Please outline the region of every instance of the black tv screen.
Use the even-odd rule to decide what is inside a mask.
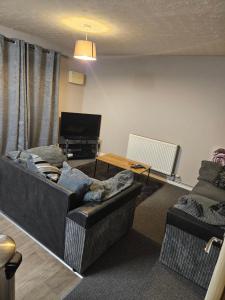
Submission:
[[[101,119],[101,115],[88,114],[78,113],[74,113],[62,112],[61,115],[61,126],[60,135],[66,138],[75,139],[85,138],[90,139],[96,139],[99,137],[100,131]]]

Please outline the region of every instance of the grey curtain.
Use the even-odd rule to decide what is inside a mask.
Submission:
[[[0,36],[0,153],[3,154],[11,150],[22,149],[43,145],[48,145],[57,143],[58,137],[58,97],[59,75],[59,65],[60,55],[52,50],[47,51],[35,45],[31,45],[20,40],[13,42],[7,41],[4,36]]]

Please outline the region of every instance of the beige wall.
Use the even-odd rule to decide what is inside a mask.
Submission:
[[[91,65],[88,71],[87,83],[84,96],[83,112],[103,114],[101,137],[103,141],[102,148],[103,153],[109,151],[124,155],[126,151],[129,133],[134,133],[156,139],[163,140],[181,145],[182,150],[177,172],[182,178],[182,182],[191,185],[195,184],[201,160],[209,158],[213,150],[220,146],[225,146],[225,57],[161,57],[154,56],[138,58],[99,59],[97,63]]]
[[[68,82],[68,71],[71,70],[79,72],[85,72],[84,67],[73,59],[74,58],[69,58],[61,57],[60,76],[59,97],[59,115],[60,115],[62,111],[69,112],[81,112],[82,108],[83,101],[84,89],[85,86],[73,84]]]
[[[220,146],[225,147],[225,120],[224,116],[225,106],[225,57],[203,57],[199,56],[193,57],[182,56],[160,57],[155,56],[139,58],[99,58],[96,63],[91,63],[87,71],[87,86],[79,86],[68,83],[67,79],[69,70],[85,72],[85,64],[80,64],[72,58],[67,58],[63,56],[61,60],[59,99],[59,115],[61,111],[101,113],[103,117],[101,136],[103,141],[102,151],[106,152],[110,151],[124,155],[126,151],[128,136],[130,132],[179,144],[182,148],[177,174],[181,176],[184,183],[192,185],[195,183],[201,159],[208,159],[213,149]],[[65,53],[61,48],[37,37],[20,32],[0,25],[0,33],[12,38],[17,38]]]

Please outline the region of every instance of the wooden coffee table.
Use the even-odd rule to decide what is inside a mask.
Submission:
[[[112,153],[107,153],[109,154],[106,154],[96,157],[94,173],[94,177],[95,177],[97,166],[98,161],[100,161],[106,163],[108,166],[112,165],[122,169],[129,170],[137,174],[143,174],[144,172],[148,172],[147,176],[147,180],[148,180],[150,173],[151,166],[136,161],[130,160],[126,158]],[[143,166],[143,168],[134,169],[134,168],[130,167],[135,164],[139,164]]]

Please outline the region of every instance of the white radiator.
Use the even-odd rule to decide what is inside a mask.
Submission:
[[[173,174],[177,155],[179,147],[178,145],[173,144],[152,139],[132,134],[130,134],[129,137],[127,152],[127,158],[133,160],[151,165],[151,169],[158,172],[168,175]]]

